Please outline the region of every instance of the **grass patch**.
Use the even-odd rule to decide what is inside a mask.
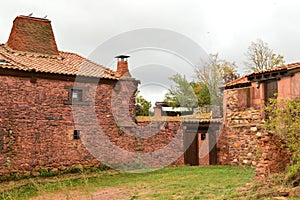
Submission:
[[[253,169],[237,167],[221,166],[212,166],[210,167],[171,167],[152,172],[137,174],[116,172],[111,170],[95,173],[85,173],[45,178],[40,177],[23,180],[23,184],[16,188],[10,189],[4,187],[0,193],[0,199],[28,199],[32,197],[41,195],[48,196],[52,194],[62,194],[66,200],[73,194],[79,195],[89,195],[102,190],[108,190],[110,187],[117,188],[122,192],[127,194],[126,199],[223,199],[230,195],[234,195],[235,189],[246,184],[246,183],[251,182],[254,176]]]

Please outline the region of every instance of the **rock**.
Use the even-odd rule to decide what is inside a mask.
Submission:
[[[269,157],[267,153],[263,153],[262,156],[262,158],[266,160],[267,158],[268,160],[268,156]]]
[[[40,173],[36,171],[32,171],[34,172],[31,172],[32,176],[34,176],[35,177],[40,175]]]
[[[235,144],[234,142],[234,147],[238,148],[239,146],[240,148],[241,144],[240,142],[236,142]]]
[[[256,132],[257,131],[257,127],[252,127],[249,129],[253,132]]]
[[[259,138],[263,137],[263,134],[261,132],[257,132],[256,137]]]
[[[300,186],[297,187],[293,188],[292,188],[289,193],[289,197],[300,197]]]
[[[55,173],[59,171],[59,169],[57,168],[53,168],[52,167],[51,172],[55,172]]]
[[[248,163],[248,160],[243,160],[243,163],[246,164]]]

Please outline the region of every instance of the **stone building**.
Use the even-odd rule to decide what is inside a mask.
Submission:
[[[222,136],[220,140],[220,164],[241,165],[249,165],[255,167],[257,176],[264,176],[271,172],[277,171],[285,166],[287,159],[285,152],[278,145],[277,139],[271,134],[266,132],[263,127],[264,121],[264,115],[263,108],[270,98],[274,97],[274,94],[278,94],[278,99],[293,99],[300,96],[300,63],[295,63],[253,73],[242,77],[225,85],[224,90],[225,107],[224,108],[224,127]]]
[[[200,119],[151,121],[135,119],[134,95],[139,81],[131,77],[128,68],[127,56],[118,56],[118,62],[117,71],[113,71],[74,53],[58,51],[50,20],[25,16],[18,16],[14,21],[8,41],[0,46],[0,175],[27,173],[37,174],[42,170],[56,172],[75,167],[88,167],[101,165],[100,160],[113,167],[126,164],[133,157],[137,155],[140,163],[129,163],[133,168],[137,165],[157,165],[180,164],[205,165],[217,163],[217,154],[215,133],[221,122],[220,120]],[[142,154],[149,155],[151,159],[139,159]],[[210,122],[213,128],[209,131]],[[174,149],[179,151],[174,155]],[[183,149],[188,149],[185,155]],[[210,154],[210,148],[214,149]]]
[[[27,172],[38,171],[42,168],[61,170],[78,165],[83,166],[92,166],[100,164],[79,138],[87,137],[87,132],[81,127],[83,123],[89,124],[96,116],[96,120],[109,137],[114,138],[114,142],[119,143],[121,147],[135,149],[134,137],[120,137],[120,127],[116,124],[111,108],[112,104],[111,99],[117,84],[121,79],[128,84],[125,89],[134,93],[139,82],[130,77],[126,57],[120,56],[116,72],[95,63],[74,53],[58,51],[50,20],[24,16],[17,16],[14,21],[8,41],[0,46],[0,174],[7,174],[15,172]],[[134,100],[131,96],[126,103],[129,108],[129,116],[134,117]],[[82,122],[76,122],[74,114],[85,117],[78,119]],[[88,110],[93,107],[95,116],[91,116]],[[97,129],[91,124],[90,129]],[[117,90],[122,92],[124,86]],[[117,103],[121,98],[116,98]]]

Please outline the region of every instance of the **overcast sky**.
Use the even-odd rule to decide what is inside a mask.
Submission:
[[[31,13],[36,17],[42,17],[46,16],[51,20],[59,50],[75,52],[87,57],[100,45],[112,37],[125,32],[143,28],[155,28],[171,30],[187,37],[194,41],[208,53],[219,53],[220,57],[227,60],[236,62],[239,66],[239,71],[243,72],[243,62],[245,58],[244,54],[251,42],[259,38],[267,42],[274,52],[285,56],[286,63],[300,62],[300,2],[295,0],[253,0],[249,1],[233,0],[151,0],[82,0],[46,0],[11,0],[1,2],[0,27],[0,42],[5,43],[8,38],[14,18],[19,15],[27,15]]]

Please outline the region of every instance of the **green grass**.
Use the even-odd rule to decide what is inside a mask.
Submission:
[[[139,174],[127,173],[122,173],[110,170],[105,172],[85,174],[87,173],[60,176],[49,178],[38,178],[22,180],[22,184],[20,184],[16,187],[9,186],[3,187],[0,193],[0,199],[28,199],[35,196],[41,195],[48,196],[59,193],[68,199],[70,195],[78,194],[89,195],[102,190],[108,190],[113,187],[112,192],[117,188],[127,194],[127,199],[226,199],[227,196],[234,197],[234,193],[237,188],[251,182],[254,176],[253,169],[237,167],[221,166],[213,166],[211,167],[171,167],[152,172]]]

